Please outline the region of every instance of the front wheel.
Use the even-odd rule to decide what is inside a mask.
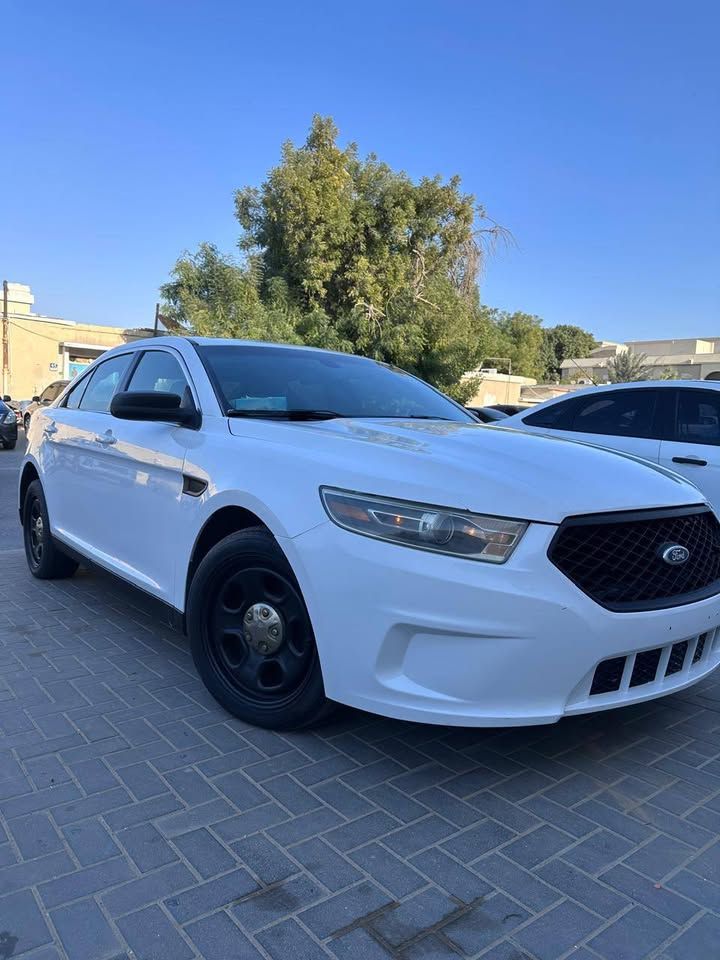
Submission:
[[[299,587],[285,556],[270,533],[260,527],[233,533],[213,547],[202,561],[192,581],[188,597],[187,618],[191,649],[196,668],[210,692],[229,711],[246,722],[270,729],[298,729],[318,722],[330,709],[325,693],[319,659],[311,623]]]
[[[28,433],[30,426],[30,419],[31,421],[30,415],[25,415],[23,422],[25,432]]]
[[[39,579],[58,579],[72,576],[77,569],[78,563],[62,552],[50,532],[50,525],[46,502],[40,480],[34,480],[28,487],[23,506],[23,527],[25,551],[28,566],[32,575]]]

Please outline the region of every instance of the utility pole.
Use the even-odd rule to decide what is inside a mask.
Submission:
[[[156,303],[155,308],[154,324],[154,328],[153,337],[157,337],[159,332],[159,319],[160,321],[159,303]]]
[[[9,346],[8,331],[9,327],[8,310],[8,280],[3,280],[3,303],[2,326],[2,394],[6,396],[9,392]]]

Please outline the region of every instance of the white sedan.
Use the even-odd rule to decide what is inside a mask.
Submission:
[[[639,381],[608,386],[589,387],[545,402],[507,418],[501,425],[547,435],[554,435],[587,442],[635,455],[678,472],[697,485],[716,510],[720,510],[720,381]]]
[[[161,601],[187,630],[196,667],[211,692],[228,710],[254,725],[290,729],[314,723],[334,700],[395,718],[464,725],[504,725],[551,722],[561,717],[649,699],[686,687],[709,673],[720,662],[720,525],[698,490],[667,471],[590,447],[484,426],[455,403],[407,373],[365,358],[290,346],[171,337],[120,346],[99,358],[51,404],[33,415],[20,481],[19,505],[29,569],[38,578],[69,576],[80,562],[96,563]]]

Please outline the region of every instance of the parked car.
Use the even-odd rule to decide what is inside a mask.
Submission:
[[[15,414],[17,423],[19,424],[22,423],[22,414],[20,410],[20,406],[17,402],[13,401],[10,395],[4,394],[2,400]]]
[[[695,484],[712,504],[716,512],[720,511],[720,381],[641,381],[610,386],[591,387],[541,404],[527,412],[508,419],[503,425],[536,432],[592,442],[613,449],[633,454],[678,472]]]
[[[5,401],[0,401],[0,448],[7,449],[14,449],[16,445],[18,433],[17,424],[17,420],[15,412]]]
[[[499,410],[489,407],[466,407],[477,419],[484,423],[493,422],[498,422],[507,418],[508,415]]]
[[[33,396],[31,403],[25,408],[23,414],[23,424],[26,432],[29,430],[30,422],[32,415],[36,410],[49,405],[58,398],[70,381],[66,379],[54,381],[45,388],[40,395]]]
[[[720,524],[696,488],[673,473],[601,449],[478,424],[465,409],[409,374],[369,359],[300,347],[165,336],[118,347],[99,358],[51,404],[33,414],[19,485],[19,504],[28,566],[38,579],[70,576],[82,560],[97,564],[157,598],[186,626],[197,671],[218,701],[244,721],[271,728],[297,728],[318,720],[332,700],[389,716],[435,723],[492,726],[553,722],[562,717],[646,700],[690,686],[720,662]]]
[[[503,403],[491,405],[491,409],[499,411],[509,416],[532,409],[534,408],[530,405],[526,404],[516,404]]]

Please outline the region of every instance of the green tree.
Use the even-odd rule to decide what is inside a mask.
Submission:
[[[171,319],[184,329],[230,336],[254,335],[266,339],[293,340],[361,353],[394,363],[415,372],[462,401],[474,388],[462,375],[477,366],[486,348],[489,326],[479,305],[478,280],[484,260],[496,242],[508,239],[508,233],[488,218],[473,196],[462,192],[459,179],[423,178],[417,183],[371,156],[361,160],[354,144],[343,148],[337,145],[337,129],[330,118],[315,117],[304,145],[284,144],[280,164],[271,170],[261,187],[243,187],[235,196],[235,212],[242,231],[238,244],[246,260],[240,264],[207,245],[177,261],[173,278],[162,290]]]
[[[484,353],[484,357],[509,358],[512,374],[540,379],[544,370],[542,318],[519,311],[512,313],[486,307],[483,310],[489,327],[487,336],[488,348]],[[498,367],[503,365],[498,360]]]
[[[608,362],[608,374],[610,382],[615,383],[629,382],[646,380],[651,377],[652,369],[646,362],[648,357],[644,354],[636,354],[627,350],[618,354]]]
[[[562,375],[561,365],[562,361],[571,358],[585,358],[597,346],[597,342],[591,333],[577,326],[561,324],[543,330],[543,345],[542,349],[544,369],[542,378],[551,381],[559,380]]]

